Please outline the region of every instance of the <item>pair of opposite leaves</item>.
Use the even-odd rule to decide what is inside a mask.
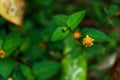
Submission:
[[[25,7],[25,0],[0,0],[0,15],[6,19],[7,20],[17,25],[22,25],[22,21]]]

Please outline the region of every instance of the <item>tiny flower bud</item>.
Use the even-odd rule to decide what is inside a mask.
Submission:
[[[80,39],[82,35],[81,34],[80,32],[74,32],[73,34],[73,38],[76,39]]]
[[[0,50],[0,58],[4,58],[5,54],[4,50]]]
[[[44,44],[42,41],[39,45],[39,48],[44,49],[46,48],[45,42]]]
[[[94,45],[93,44],[94,39],[93,39],[87,35],[86,36],[83,40],[83,44],[87,47]]]

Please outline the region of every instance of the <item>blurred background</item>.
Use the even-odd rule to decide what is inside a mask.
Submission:
[[[15,65],[11,72],[6,76],[4,76],[7,72],[3,74],[4,71],[1,72],[2,68],[0,66],[0,80],[7,80],[8,76],[13,78],[13,80],[120,80],[120,26],[120,0],[66,0],[26,0],[26,7],[22,26],[18,26],[8,21],[2,17],[0,17],[0,38],[4,41],[2,42],[6,41],[6,37],[10,36],[11,34],[11,38],[14,38],[14,35],[20,35],[21,42],[18,47],[14,49],[14,50],[8,58],[7,56],[4,60],[11,59],[14,61]],[[68,15],[81,10],[86,10],[86,13],[84,18],[77,28],[82,29],[88,27],[97,29],[103,32],[111,38],[110,42],[99,43],[99,44],[86,49],[86,59],[79,51],[78,53],[81,58],[79,59],[66,59],[66,53],[65,55],[66,50],[66,48],[68,52],[70,48],[74,49],[70,52],[72,53],[76,52],[76,50],[74,46],[74,40],[71,40],[70,37],[66,38],[66,39],[54,42],[51,41],[51,37],[53,33],[58,26],[57,25],[53,19],[53,16],[56,15],[61,14]],[[13,43],[9,43],[6,45],[10,45],[17,41],[14,39]],[[78,66],[73,70],[72,70],[71,66]],[[25,66],[21,68],[19,68],[19,67],[21,64]],[[9,64],[6,68],[7,69],[9,68]],[[2,65],[1,63],[0,61],[0,65]],[[27,76],[30,75],[29,77]],[[76,73],[75,72],[76,69]]]

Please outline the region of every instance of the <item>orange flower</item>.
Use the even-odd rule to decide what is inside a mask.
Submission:
[[[44,49],[46,48],[45,42],[44,44],[42,41],[39,45],[39,48]]]
[[[76,39],[80,39],[82,35],[81,34],[81,33],[76,31],[76,32],[73,33],[73,38]]]
[[[10,77],[6,80],[12,80],[14,79]]]
[[[83,40],[83,44],[87,47],[94,45],[93,44],[94,39],[93,39],[87,35],[86,36]]]
[[[5,54],[4,50],[0,50],[0,58],[4,58]]]

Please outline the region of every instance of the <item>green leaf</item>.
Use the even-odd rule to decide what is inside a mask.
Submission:
[[[110,16],[116,13],[117,12],[119,12],[119,8],[115,5],[112,5],[109,10],[109,14]]]
[[[31,45],[28,46],[32,46],[28,48],[30,49],[26,49],[28,50],[24,53],[30,53],[28,54],[24,54],[24,56],[22,57],[27,58],[27,60],[31,61],[32,62],[33,62],[41,58],[45,52],[46,50],[46,48],[40,48],[39,45],[41,43],[35,43]]]
[[[27,66],[22,64],[21,63],[20,68],[23,74],[27,79],[28,80],[35,80],[33,79],[34,77],[33,78],[32,73],[31,69]]]
[[[58,27],[54,33],[53,33],[52,37],[52,41],[55,41],[63,39],[69,34],[69,30],[67,30],[67,27]]]
[[[81,54],[81,55],[75,58],[71,58],[73,57],[71,55],[67,56],[62,60],[63,68],[63,75],[61,80],[86,80],[86,69],[87,65],[86,62],[86,58],[84,54]]]
[[[0,47],[2,47],[3,43],[3,41],[0,37]]]
[[[102,9],[101,11],[102,7],[101,9],[102,5],[99,1],[95,1],[93,5],[93,8],[95,19],[99,21],[99,23],[104,23],[105,19],[106,21],[106,16],[105,15],[102,11]]]
[[[25,52],[28,48],[30,45],[30,40],[29,39],[25,39],[22,43],[20,47],[20,50],[23,52]]]
[[[18,47],[20,44],[22,40],[20,37],[20,35],[13,33],[15,34],[12,33],[10,34],[6,37],[5,43],[3,47],[6,53],[5,56],[7,57],[13,53]]]
[[[59,26],[66,26],[67,25],[67,21],[65,20],[67,20],[67,16],[63,15],[55,15],[57,16],[53,16],[53,17],[55,21],[58,25]]]
[[[105,51],[105,47],[99,44],[100,45],[96,44],[98,45],[92,45],[94,46],[84,48],[85,54],[86,52],[86,57],[90,59],[94,57],[98,56],[104,53]]]
[[[51,77],[57,73],[60,68],[60,64],[56,63],[57,62],[47,61],[44,61],[36,63],[33,65],[33,72],[36,76],[38,79],[38,80],[43,79],[44,80],[45,78],[45,80]]]
[[[11,59],[0,59],[0,75],[1,75],[5,78],[9,77],[10,73],[11,74],[15,64],[14,65],[14,61]]]
[[[68,28],[69,26],[72,30],[76,28],[80,22],[81,22],[85,15],[85,11],[79,11],[81,12],[77,12],[73,14],[68,17],[67,22]]]
[[[86,35],[88,35],[92,38],[93,38],[95,42],[101,42],[106,41],[110,41],[110,39],[107,35],[100,31],[96,29],[90,28],[85,28],[82,30],[82,34],[85,38]]]
[[[24,76],[21,72],[20,70],[16,70],[18,71],[14,71],[12,75],[13,80],[26,80]]]

